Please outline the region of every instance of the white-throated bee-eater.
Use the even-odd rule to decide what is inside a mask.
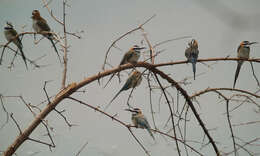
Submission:
[[[135,45],[129,49],[124,55],[119,65],[119,66],[122,65],[129,63],[133,63],[131,64],[137,63],[139,58],[140,58],[140,50],[145,49],[145,47],[140,47],[137,45]],[[113,74],[109,79],[105,86],[103,87],[105,88],[114,76],[116,74]]]
[[[131,118],[133,123],[135,127],[144,129],[148,129],[147,130],[153,139],[154,140],[155,140],[154,136],[151,130],[151,128],[149,124],[147,119],[146,118],[142,113],[142,111],[138,108],[134,108],[133,110],[129,109],[125,109],[126,111],[130,111],[132,113],[132,117]]]
[[[106,110],[117,96],[123,91],[127,90],[131,88],[135,88],[135,87],[139,86],[142,80],[142,73],[138,72],[140,71],[134,70],[128,78],[123,86],[119,91],[113,98],[105,108],[104,110]]]
[[[5,29],[4,32],[5,36],[7,40],[7,41],[11,42],[10,41],[14,43],[18,48],[21,53],[21,55],[27,69],[28,69],[28,68],[25,55],[23,51],[23,46],[21,40],[17,35],[18,35],[17,31],[13,28],[13,25],[9,22],[7,22],[6,25],[7,26],[3,28]]]
[[[249,59],[250,53],[250,45],[258,43],[259,42],[252,42],[246,41],[242,41],[239,46],[237,50],[237,57],[240,58],[245,59]],[[237,66],[235,74],[235,80],[234,78],[233,88],[235,88],[235,86],[240,70],[242,65],[244,61],[245,60],[238,60],[237,62]]]
[[[42,17],[41,16],[39,11],[37,10],[33,10],[32,14],[33,26],[34,31],[38,33],[43,33],[43,32],[47,34],[41,34],[48,39],[49,39],[52,44],[54,48],[56,53],[57,53],[60,63],[61,61],[58,51],[54,42],[55,39],[48,24],[47,25],[47,21]],[[51,33],[48,33],[49,32]]]
[[[185,55],[189,63],[190,62],[192,64],[192,68],[194,76],[194,80],[195,80],[196,68],[196,64],[198,57],[199,53],[198,46],[198,42],[194,39],[192,39],[192,41],[188,43],[188,46],[185,51]]]

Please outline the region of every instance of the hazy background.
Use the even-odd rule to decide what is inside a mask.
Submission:
[[[144,26],[152,45],[165,40],[188,35],[198,40],[200,53],[198,58],[224,57],[228,56],[235,57],[238,45],[242,40],[256,41],[260,42],[259,0],[220,0],[216,1],[198,0],[184,0],[180,1],[174,0],[127,0],[94,1],[79,0],[68,2],[72,7],[67,9],[67,30],[71,32],[84,30],[83,38],[79,40],[69,35],[69,43],[68,82],[78,82],[88,76],[98,73],[101,69],[106,51],[111,43],[122,34],[134,28],[156,13],[155,18]],[[50,125],[55,130],[51,133],[56,146],[51,153],[47,146],[29,141],[25,142],[17,151],[18,156],[26,156],[38,152],[37,156],[52,155],[75,155],[84,143],[88,142],[87,146],[81,154],[96,156],[145,155],[143,151],[131,136],[127,129],[110,119],[76,103],[65,99],[56,109],[62,110],[66,109],[65,115],[71,123],[79,125],[69,128],[60,116],[53,112],[46,117]],[[46,99],[43,89],[44,81],[52,80],[47,86],[49,96],[57,93],[61,86],[62,67],[59,62],[55,53],[48,40],[44,39],[37,45],[33,45],[33,36],[26,35],[23,40],[25,56],[31,59],[35,59],[47,54],[36,63],[49,66],[38,69],[34,69],[32,65],[26,70],[24,63],[19,56],[15,62],[15,68],[10,71],[7,67],[13,57],[13,53],[6,49],[3,63],[0,67],[0,94],[6,95],[22,95],[27,102],[36,105]],[[27,31],[32,31],[31,11],[37,8],[55,33],[62,33],[62,27],[54,21],[43,6],[42,0],[0,0],[0,24],[2,31],[0,38],[0,44],[6,43],[3,32],[6,20],[12,22],[18,32]],[[214,131],[210,131],[220,150],[227,152],[232,151],[232,143],[225,113],[225,103],[220,103],[216,94],[209,93],[198,98],[201,106],[195,105],[208,129],[218,128]],[[192,84],[183,87],[191,94],[209,87],[232,87],[237,62],[219,62],[209,68],[201,63],[197,63],[197,74],[206,73],[197,77],[196,81],[189,79]],[[71,95],[94,106],[105,106],[121,87],[116,78],[105,90],[95,82],[85,87],[86,93],[78,93]],[[145,130],[133,129],[134,132],[153,156],[160,155],[177,155],[175,142],[155,133],[156,141],[155,143]],[[184,51],[190,38],[164,44],[155,50],[166,50],[156,58],[156,62],[166,62],[180,60],[185,60]],[[31,123],[33,117],[19,98],[4,99],[5,106],[8,112],[12,112],[23,130]],[[109,58],[110,64],[117,65],[125,52],[134,44],[139,44],[143,40],[142,33],[136,31],[116,44],[122,51],[112,48]],[[144,82],[136,89],[131,100],[131,105],[142,108],[152,126],[147,82]],[[260,109],[251,104],[245,104],[237,110],[231,113],[231,119],[234,124],[251,121],[259,121],[260,117],[255,111]],[[252,74],[250,65],[247,61],[243,66],[237,82],[236,87],[253,92],[258,88]],[[117,114],[121,120],[131,123],[130,114],[124,111],[129,91],[121,94],[107,111],[112,114]],[[160,92],[158,91],[153,93],[153,104],[156,112],[155,116],[157,125],[163,132],[168,130],[163,128],[168,116],[168,108],[164,103],[158,104]],[[13,141],[19,133],[11,120],[0,132],[0,150],[5,150]],[[162,68],[178,82],[186,77],[192,77],[191,65],[184,64]],[[247,126],[234,127],[234,134],[247,141],[259,137],[260,125],[258,124]],[[202,130],[192,115],[190,113],[188,127],[188,139],[202,142],[203,136]],[[62,14],[62,1],[53,0],[49,7],[53,9],[53,13],[61,20]],[[31,134],[32,138],[48,141],[44,127],[40,126]],[[260,57],[260,44],[251,46],[251,57]],[[206,155],[215,155],[212,146],[206,146],[201,152]],[[0,120],[1,126],[6,119],[4,111],[0,109]],[[256,75],[260,77],[260,64],[254,64]],[[248,148],[256,153],[260,152],[259,147]],[[195,148],[200,148],[201,144],[192,144]],[[127,78],[127,74],[123,72],[123,81]],[[236,107],[237,103],[232,102],[231,108]],[[172,95],[176,96],[175,90],[171,88]],[[248,155],[244,151],[240,155]],[[182,99],[179,104],[184,104]],[[42,108],[47,104],[41,104]]]

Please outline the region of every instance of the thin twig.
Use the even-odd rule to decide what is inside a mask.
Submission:
[[[156,47],[169,42],[183,39],[190,38],[193,36],[181,36],[183,37],[179,37],[171,39],[170,39],[163,41],[160,42],[155,44],[153,47],[153,48],[157,48]]]
[[[153,124],[155,129],[158,129],[155,122],[154,112],[152,102],[152,92],[150,76],[152,73],[153,72],[149,72],[147,77],[147,81],[149,90],[149,99],[150,107],[152,118]]]
[[[79,39],[81,39],[81,36],[77,35],[76,33],[66,32],[66,34],[73,36]]]
[[[50,147],[49,148],[51,151],[51,147],[53,148],[57,147],[56,146],[51,135],[48,127],[46,123],[42,122],[41,122],[44,126],[46,128],[47,134],[51,142],[52,146],[48,146]]]
[[[38,140],[30,138],[28,138],[28,140],[42,144],[46,145],[53,148],[56,147],[51,144]]]
[[[155,55],[154,49],[149,40],[147,36],[147,34],[143,28],[141,26],[141,30],[143,33],[143,35],[149,47],[151,61],[153,65],[154,63],[154,53]]]
[[[65,110],[61,111],[58,111],[55,107],[54,111],[58,113],[64,120],[69,127],[75,126],[75,124],[70,124],[66,117],[62,114]]]
[[[9,119],[9,114],[7,110],[4,105],[3,99],[3,95],[0,94],[0,99],[1,105],[3,109],[6,114],[6,118],[5,122],[0,128],[0,130],[8,123]]]
[[[232,126],[246,126],[252,124],[259,124],[260,122],[260,121],[250,121],[248,122],[236,124],[232,124]]]
[[[222,97],[225,99],[226,103],[226,111],[228,123],[231,134],[233,144],[234,152],[235,156],[237,156],[237,152],[235,139],[233,131],[231,122],[230,118],[229,109],[229,102],[230,100],[228,98],[218,91],[214,91],[217,93]]]
[[[142,148],[148,156],[150,156],[150,154],[149,153],[143,145],[133,133],[131,129],[130,128],[129,126],[128,129],[129,131],[136,141]]]
[[[22,131],[19,125],[15,119],[14,120],[13,113],[11,113],[10,116],[12,120],[13,120],[19,131],[20,135],[22,134]]]
[[[88,144],[88,142],[86,142],[80,149],[77,153],[76,156],[79,156],[80,154],[83,150]]]
[[[226,99],[226,105],[227,117],[230,130],[233,143],[234,150],[235,156],[237,156],[236,143],[234,137],[234,132],[233,131],[231,122],[229,112],[229,101],[230,100]]]
[[[44,4],[44,7],[47,8],[48,11],[52,18],[57,22],[62,25],[64,24],[59,20],[58,19],[58,18],[54,16],[52,11],[48,6],[48,2],[47,4],[45,0],[42,0]]]
[[[257,83],[258,87],[260,87],[260,83],[259,83],[258,79],[255,74],[253,64],[251,61],[250,63],[252,71],[252,73]]]
[[[47,98],[49,104],[50,103],[51,103],[50,99],[46,90],[46,84],[51,81],[46,81],[45,80],[43,89]]]
[[[64,67],[62,79],[62,84],[61,89],[64,89],[66,84],[67,72],[67,62],[68,64],[67,52],[68,48],[66,28],[66,9],[65,11],[66,7],[66,2],[63,0],[63,27],[64,43],[63,51],[64,53]]]
[[[227,88],[207,88],[203,90],[196,93],[191,96],[191,98],[193,98],[209,92],[210,92],[214,91],[213,92],[222,90],[229,91],[234,91],[244,93],[255,97],[256,98],[260,98],[260,96],[256,94],[252,93],[251,92],[239,89]]]

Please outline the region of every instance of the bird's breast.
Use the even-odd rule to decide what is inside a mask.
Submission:
[[[238,52],[238,57],[240,58],[244,58],[248,59],[249,57],[250,50],[249,47],[242,47],[244,48],[240,48]]]
[[[41,30],[39,26],[38,25],[36,20],[33,20],[33,25],[32,26],[35,32],[39,33],[40,31],[41,33]]]
[[[12,40],[15,36],[13,36],[11,32],[7,31],[4,31],[5,36],[7,40],[8,41]]]

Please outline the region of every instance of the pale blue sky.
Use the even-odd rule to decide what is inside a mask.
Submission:
[[[83,38],[79,40],[69,36],[69,48],[68,82],[77,82],[88,76],[98,73],[101,69],[106,51],[111,43],[119,36],[137,26],[156,13],[155,18],[144,27],[152,44],[169,39],[184,36],[191,36],[199,41],[199,58],[222,57],[230,56],[235,58],[237,47],[241,41],[246,40],[260,42],[260,32],[259,11],[260,1],[256,0],[232,0],[228,1],[222,0],[212,2],[201,0],[133,0],[129,1],[115,0],[106,1],[102,0],[91,1],[87,0],[68,1],[72,8],[68,8],[67,25],[68,32],[84,30]],[[66,109],[65,114],[70,121],[80,126],[68,128],[60,116],[52,112],[47,118],[50,125],[54,127],[53,138],[57,147],[50,152],[48,147],[27,141],[18,149],[17,154],[21,156],[27,156],[34,152],[40,152],[36,156],[74,155],[86,141],[90,142],[81,154],[96,156],[144,155],[143,151],[137,144],[126,129],[110,119],[66,99],[57,108],[61,110]],[[7,95],[22,95],[26,101],[36,105],[45,99],[45,95],[42,89],[44,81],[52,80],[47,87],[49,95],[56,94],[61,85],[62,68],[59,64],[57,57],[48,40],[44,39],[37,45],[33,45],[33,36],[27,35],[23,40],[25,55],[32,60],[47,54],[47,56],[36,62],[49,66],[35,70],[31,64],[27,71],[21,58],[16,60],[14,69],[10,71],[7,67],[13,55],[7,49],[5,54],[3,63],[0,67],[0,94]],[[62,33],[62,27],[52,19],[40,0],[0,0],[0,27],[4,27],[6,20],[11,22],[20,33],[23,26],[25,31],[32,31],[31,11],[37,8],[55,33]],[[196,105],[198,110],[208,129],[218,128],[216,131],[209,132],[218,143],[218,148],[227,152],[233,149],[225,113],[225,104],[220,102],[213,93],[199,97],[200,107]],[[184,87],[191,94],[209,87],[232,87],[237,62],[218,62],[209,68],[202,64],[197,63],[197,74],[206,73],[197,77],[196,81],[188,80],[193,83]],[[118,84],[117,79],[113,79],[112,83],[105,90],[96,82],[86,87],[86,93],[72,95],[95,106],[103,106],[107,104],[123,84]],[[145,130],[133,129],[134,132],[150,152],[152,156],[161,155],[178,155],[173,140],[166,141],[159,135],[155,133],[156,141],[154,143]],[[166,62],[180,60],[185,60],[184,51],[189,39],[183,39],[160,46],[155,50],[166,50],[156,58],[156,62]],[[12,112],[23,130],[34,119],[22,102],[16,99],[4,100],[7,111]],[[143,38],[141,32],[135,32],[116,44],[123,52],[113,48],[108,58],[112,65],[118,65],[123,54],[132,45],[139,44]],[[135,90],[132,101],[133,105],[141,108],[151,124],[150,107],[148,97],[147,83],[145,81]],[[259,120],[259,114],[254,113],[255,106],[247,104],[231,114],[233,123],[238,123]],[[252,92],[256,90],[256,83],[252,76],[250,64],[246,62],[242,68],[236,86]],[[125,101],[128,96],[129,92],[123,92],[114,102],[108,111],[112,114],[118,114],[123,121],[131,123],[130,114],[122,110],[126,107]],[[0,150],[6,149],[18,134],[17,127],[10,121],[0,132]],[[191,65],[184,64],[162,68],[178,82],[188,76],[192,78]],[[155,117],[158,126],[162,131],[166,131],[163,127],[167,118],[168,108],[162,103],[159,110],[158,102],[159,92],[155,92],[153,99],[156,112]],[[259,136],[260,125],[235,127],[234,133],[247,141]],[[202,141],[202,131],[191,114],[188,130],[190,139]],[[62,1],[53,0],[50,6],[57,17],[61,19],[62,11]],[[31,137],[47,141],[44,127],[39,126]],[[260,57],[260,45],[253,45],[251,52],[251,57]],[[201,152],[206,155],[214,155],[213,147],[207,146]],[[260,79],[260,64],[254,64],[256,74]],[[0,44],[6,43],[2,29],[0,37]],[[1,108],[0,123],[4,123],[5,115]],[[231,103],[231,108],[235,107],[237,103]],[[251,150],[260,153],[256,147]],[[124,72],[123,81],[128,77]],[[176,97],[175,89],[172,94]],[[196,149],[201,146],[195,144]],[[241,155],[247,154],[241,151]]]

